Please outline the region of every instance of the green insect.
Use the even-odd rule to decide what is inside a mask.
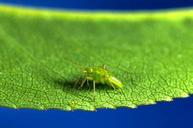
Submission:
[[[98,83],[102,84],[107,85],[115,89],[120,88],[124,87],[123,86],[122,82],[115,77],[107,70],[105,66],[102,66],[98,67],[88,67],[83,70],[84,76],[84,77],[81,83],[80,88],[85,84],[86,81],[89,86],[89,82],[87,81],[92,81],[93,85],[93,88],[95,94],[95,87],[96,83]]]

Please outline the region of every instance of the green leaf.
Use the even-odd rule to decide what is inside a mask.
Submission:
[[[165,12],[143,13],[119,13],[115,14],[109,13],[91,13],[69,12],[52,11],[27,9],[15,7],[4,6],[0,6],[0,105],[13,108],[23,108],[46,109],[54,108],[58,109],[67,110],[81,109],[86,110],[94,110],[97,108],[105,108],[128,107],[134,108],[140,105],[154,104],[158,101],[170,101],[174,98],[181,97],[186,97],[193,92],[193,35],[193,11],[187,10]],[[72,87],[82,74],[82,67],[95,66],[100,66],[104,64],[107,65],[110,71],[117,78],[123,82],[124,88],[120,90],[112,89],[105,85],[97,85],[95,99],[94,98],[92,86],[79,89]]]

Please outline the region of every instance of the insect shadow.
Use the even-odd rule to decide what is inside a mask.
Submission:
[[[88,81],[88,84],[86,81],[83,86],[84,87],[80,87],[81,84],[83,80],[83,78],[74,77],[78,79],[69,80],[61,79],[62,78],[58,79],[53,79],[53,82],[55,86],[55,88],[60,88],[67,89],[78,90],[82,91],[80,90],[88,90],[93,91],[93,83],[92,81]],[[113,90],[113,88],[109,86],[104,85],[99,83],[96,83],[96,90]]]
[[[80,88],[81,83],[83,79],[78,75],[74,74],[72,77],[72,79],[67,79],[59,74],[46,67],[47,68],[43,68],[41,67],[38,66],[34,67],[34,73],[38,73],[39,77],[45,81],[43,82],[47,84],[45,85],[52,87],[50,88],[65,90],[79,90],[81,91],[86,90],[93,91],[93,85],[92,81],[87,82],[89,83],[88,86],[86,81],[82,88]],[[113,90],[113,88],[109,86],[104,85],[96,83],[96,90]]]

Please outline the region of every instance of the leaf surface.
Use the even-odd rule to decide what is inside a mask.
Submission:
[[[170,101],[174,98],[181,97],[186,97],[193,92],[193,29],[193,10],[147,13],[122,13],[117,14],[105,13],[92,13],[66,12],[42,10],[25,9],[16,7],[0,6],[0,105],[13,108],[55,109],[70,110],[78,109],[87,110],[94,110],[98,108],[106,108],[127,107],[134,108],[140,105],[154,104],[158,101]],[[114,90],[105,85],[97,85],[95,98],[93,98],[93,91],[92,86],[79,89],[72,87],[82,74],[82,67],[99,66],[106,64],[109,70],[113,75],[124,83],[124,88],[120,90]]]

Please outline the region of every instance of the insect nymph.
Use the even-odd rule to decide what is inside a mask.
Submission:
[[[115,77],[107,70],[105,66],[101,66],[99,67],[88,67],[83,70],[84,76],[84,77],[80,86],[80,88],[81,86],[82,88],[86,81],[88,85],[89,85],[88,81],[92,81],[93,89],[95,94],[95,87],[96,83],[103,84],[103,85],[107,85],[115,89],[118,88],[122,88],[123,86],[122,82]]]

